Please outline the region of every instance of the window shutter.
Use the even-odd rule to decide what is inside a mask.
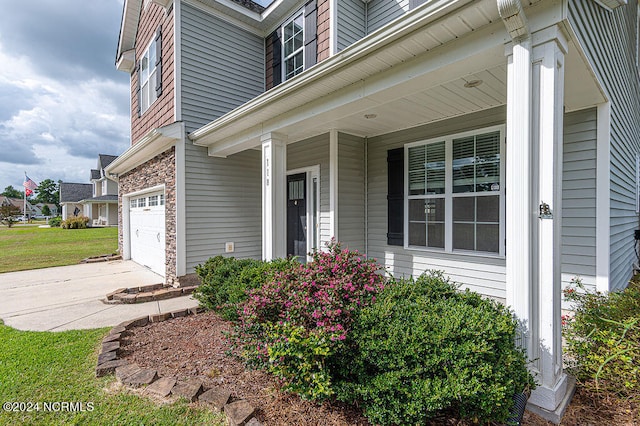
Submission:
[[[156,85],[155,89],[158,97],[160,97],[162,93],[162,32],[161,28],[158,28],[155,39],[156,45]]]
[[[404,246],[404,236],[403,232],[404,228],[404,148],[398,148],[387,151],[388,192],[387,198],[388,202],[388,224],[387,245]]]
[[[282,82],[282,44],[280,32],[280,29],[276,29],[271,37],[272,41],[273,53],[273,61],[272,65],[273,73],[273,85],[274,87]]]
[[[311,0],[305,4],[304,19],[304,58],[305,70],[316,64],[317,58],[317,0]]]
[[[142,91],[141,93],[141,60],[138,60],[136,64],[136,68],[135,70],[137,77],[136,98],[137,96],[137,114],[139,118],[141,115]]]

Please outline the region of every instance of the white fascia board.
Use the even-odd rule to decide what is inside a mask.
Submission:
[[[135,66],[135,49],[131,49],[122,53],[116,63],[116,69],[120,71],[126,72],[130,75]]]
[[[400,38],[449,14],[473,0],[439,0],[434,2],[427,7],[419,8],[408,14],[405,19],[394,21],[393,25],[384,27],[333,56],[321,62],[298,76],[279,85],[224,115],[218,119],[190,133],[189,138],[195,145],[206,146],[212,145],[215,140],[207,140],[218,131],[226,127],[236,125],[246,128],[250,121],[250,117],[255,111],[266,108],[270,105],[299,91],[303,90],[311,84],[331,74],[360,60],[364,60],[374,52],[392,43]],[[331,89],[338,90],[362,79],[358,77],[353,81],[342,81]],[[249,123],[253,125],[258,123]]]
[[[116,63],[120,61],[121,55],[126,51],[135,47],[135,41],[139,19],[140,11],[142,0],[125,0],[123,7],[123,13],[119,37],[118,47],[116,57]]]
[[[105,173],[112,175],[118,175],[124,173],[164,152],[173,146],[179,141],[182,134],[183,123],[174,123],[164,127],[153,129],[123,153],[108,166],[105,169]]]

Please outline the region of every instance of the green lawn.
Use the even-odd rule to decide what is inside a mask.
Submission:
[[[27,226],[15,225],[11,228],[0,226],[0,273],[6,272],[76,264],[82,259],[92,256],[114,253],[117,249],[117,227],[100,228],[74,229],[70,230],[58,228],[39,228],[35,226]]]
[[[65,425],[69,424],[112,425],[224,425],[223,417],[207,409],[191,406],[184,401],[161,405],[147,398],[123,391],[117,392],[109,391],[115,380],[113,376],[96,379],[94,374],[97,356],[97,348],[108,329],[59,332],[24,332],[7,327],[0,322],[0,403],[14,402],[31,403],[34,412],[15,412],[0,410],[0,424]],[[75,408],[79,408],[81,403],[85,411],[75,412],[69,410],[45,411],[62,407],[61,402],[75,403]],[[48,405],[45,410],[45,401]]]

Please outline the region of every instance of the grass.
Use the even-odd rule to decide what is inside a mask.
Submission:
[[[191,405],[183,400],[172,404],[158,404],[147,398],[123,391],[114,392],[106,390],[116,382],[113,376],[96,379],[94,373],[97,357],[97,348],[108,329],[56,332],[31,332],[19,331],[0,323],[0,403],[13,402],[40,403],[40,411],[22,412],[0,411],[0,424],[66,425],[71,424],[101,425],[105,424],[132,425],[224,425],[222,415],[214,413],[210,410]],[[62,402],[83,403],[84,411],[44,411],[44,403]],[[93,406],[93,410],[88,410],[89,405]]]
[[[117,227],[77,229],[71,230],[56,228],[40,228],[36,226],[28,226],[15,225],[11,228],[0,227],[0,273],[6,272],[76,264],[81,260],[87,257],[114,253],[117,249]]]

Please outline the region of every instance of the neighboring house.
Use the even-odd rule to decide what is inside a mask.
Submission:
[[[631,275],[635,259],[633,232],[638,226],[638,170],[640,146],[640,86],[638,80],[638,5],[636,0],[427,0],[329,0],[261,2],[220,0],[126,0],[117,53],[117,68],[131,74],[131,147],[107,167],[107,173],[117,175],[120,189],[120,247],[123,254],[163,275],[168,283],[194,271],[195,266],[218,254],[269,259],[289,255],[304,256],[334,238],[379,260],[393,275],[417,275],[428,269],[440,269],[464,287],[506,302],[523,322],[521,343],[527,350],[540,384],[530,398],[530,407],[557,422],[572,388],[561,368],[561,287],[578,274],[588,288],[606,291],[623,288]]]
[[[65,220],[70,217],[81,215],[88,217],[90,226],[116,226],[118,222],[118,183],[105,173],[105,168],[118,157],[99,153],[97,169],[92,169],[90,177],[92,184],[70,183],[60,183],[60,203],[62,207],[62,219]]]
[[[45,205],[49,208],[49,216],[58,216],[58,208],[56,204],[50,203],[38,203],[32,206],[35,212],[35,215],[43,215],[42,210],[43,209]]]
[[[7,205],[12,205],[20,210],[20,215],[25,215],[25,203],[24,199],[18,198],[12,198],[4,196],[1,196],[0,199],[1,200],[0,205],[6,206]],[[29,201],[26,201],[26,215],[30,218],[36,215],[41,214],[41,211],[30,203]]]

